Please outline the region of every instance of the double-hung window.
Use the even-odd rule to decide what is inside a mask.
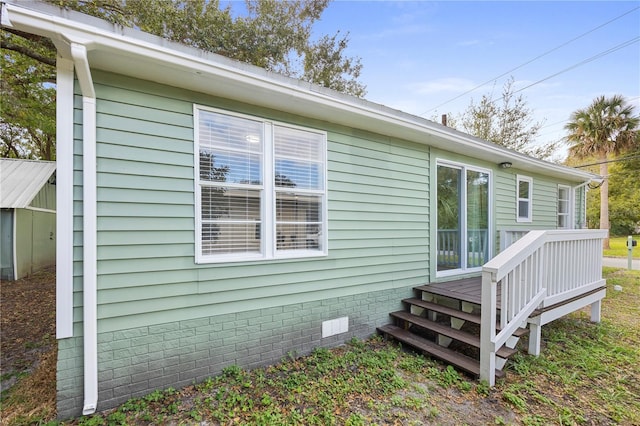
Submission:
[[[327,242],[326,221],[326,133],[282,124],[247,116],[196,106],[194,110],[195,117],[196,225],[196,259],[198,263],[252,260],[326,255]]]
[[[571,187],[563,185],[558,185],[558,201],[557,208],[558,222],[557,226],[561,229],[568,229],[572,228],[571,219]]]
[[[533,179],[529,177],[517,175],[517,213],[516,222],[532,222],[533,186]]]

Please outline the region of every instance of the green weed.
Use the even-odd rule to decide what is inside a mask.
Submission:
[[[521,397],[516,394],[511,392],[512,391],[507,391],[503,392],[503,399],[515,407],[519,409],[524,411],[526,408],[526,402]]]

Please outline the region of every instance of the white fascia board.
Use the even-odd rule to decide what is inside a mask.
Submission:
[[[548,175],[574,182],[595,180],[596,175],[530,157],[440,125],[431,121],[378,104],[335,92],[325,88],[276,74],[250,65],[181,45],[147,34],[103,23],[103,28],[53,15],[57,9],[51,8],[49,14],[8,4],[10,22],[26,26],[36,33],[56,39],[72,40],[84,44],[89,52],[92,67],[120,73],[198,92],[223,97],[296,114],[305,111],[305,116],[351,127],[356,123],[364,130],[431,146],[498,164],[505,161],[512,162],[514,168]]]

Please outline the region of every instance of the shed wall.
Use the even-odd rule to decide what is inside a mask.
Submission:
[[[14,280],[14,264],[13,253],[14,249],[13,245],[14,235],[13,231],[14,221],[13,217],[14,213],[14,209],[3,209],[0,210],[0,280]]]
[[[31,202],[30,207],[55,211],[56,209],[56,185],[50,182],[45,183],[44,185]]]
[[[15,216],[16,236],[15,246],[16,254],[16,276],[18,279],[29,275],[39,270],[49,266],[55,265],[56,260],[55,251],[55,242],[56,222],[55,213],[31,210],[27,209],[14,209]]]

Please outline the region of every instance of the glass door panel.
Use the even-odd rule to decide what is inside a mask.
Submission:
[[[473,268],[480,267],[489,260],[489,235],[488,231],[489,219],[489,177],[488,173],[467,170],[466,175],[466,182],[467,194],[466,198],[467,238],[467,268]]]
[[[462,258],[461,253],[462,245],[460,244],[461,226],[461,192],[462,170],[460,169],[439,165],[437,168],[437,271],[456,269],[460,269]]]

